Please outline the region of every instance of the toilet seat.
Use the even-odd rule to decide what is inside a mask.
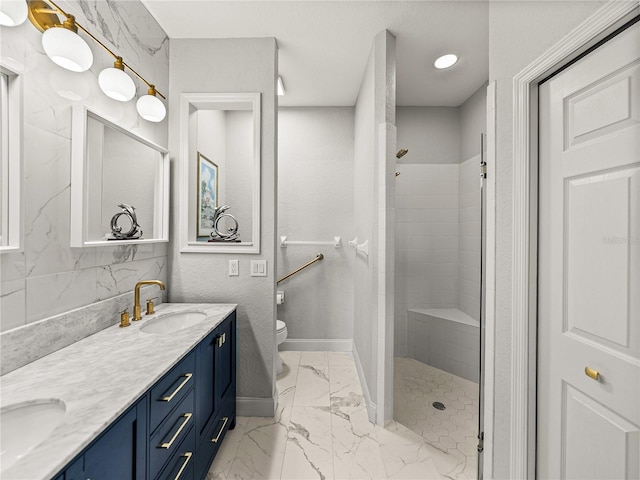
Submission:
[[[286,329],[286,323],[280,320],[277,320],[276,323],[276,328],[278,333],[279,333]]]

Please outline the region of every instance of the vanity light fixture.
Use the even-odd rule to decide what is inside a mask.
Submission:
[[[458,59],[457,55],[453,54],[445,54],[436,59],[434,63],[434,67],[438,69],[446,69],[451,67],[457,63]]]
[[[2,0],[0,3],[0,25],[9,26],[17,26],[23,24],[28,15],[28,9],[26,0]]]
[[[282,78],[283,77],[279,76],[277,82],[277,95],[279,96],[283,96],[285,95],[285,91],[283,83]]]
[[[154,85],[150,83],[108,47],[81,25],[75,21],[75,17],[62,9],[52,0],[27,0],[28,12],[28,17],[31,22],[39,31],[43,32],[42,42],[45,52],[50,59],[63,68],[76,72],[88,71],[93,62],[93,55],[91,49],[83,39],[76,33],[80,30],[110,54],[115,59],[113,68],[107,68],[101,71],[98,77],[99,86],[104,93],[111,98],[123,102],[131,100],[135,96],[136,90],[134,82],[126,72],[125,67],[147,85],[149,94],[140,98],[137,104],[137,110],[144,119],[155,122],[162,121],[166,115],[166,109],[162,101],[157,98],[156,94],[164,99],[167,98],[156,90]],[[3,8],[5,3],[17,2],[19,0],[2,0]],[[61,24],[58,15],[62,15],[67,19]]]
[[[136,103],[137,110],[141,117],[148,121],[155,122],[160,122],[166,117],[166,109],[162,101],[159,100],[155,95],[158,93],[153,85],[149,85],[148,94],[140,97]]]
[[[122,57],[117,56],[113,67],[107,68],[101,71],[98,77],[98,82],[100,87],[104,94],[113,99],[119,101],[126,102],[130,100],[135,96],[136,90],[135,84],[129,75],[124,72],[124,66]]]

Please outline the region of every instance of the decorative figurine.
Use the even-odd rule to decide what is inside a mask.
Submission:
[[[234,216],[224,212],[230,208],[227,204],[219,207],[215,208],[213,216],[211,217],[213,230],[210,234],[209,242],[240,242],[238,230],[238,223]],[[225,232],[224,229],[225,225],[227,227]]]
[[[137,222],[137,218],[135,212],[135,207],[124,203],[117,206],[123,210],[115,214],[111,219],[110,225],[111,231],[111,235],[106,238],[109,240],[123,240],[140,239],[143,233],[140,226]],[[130,229],[126,232],[122,232],[122,226],[118,226],[118,219],[123,215],[129,218],[131,225]]]

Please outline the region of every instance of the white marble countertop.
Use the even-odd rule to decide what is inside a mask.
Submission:
[[[123,329],[115,325],[0,377],[0,406],[46,399],[57,399],[65,403],[66,410],[64,418],[49,437],[0,475],[4,479],[48,479],[53,477],[127,409],[236,308],[236,304],[162,304],[156,307],[156,313]],[[208,317],[198,324],[170,334],[150,334],[139,331],[143,325],[167,314],[179,311],[204,312]]]

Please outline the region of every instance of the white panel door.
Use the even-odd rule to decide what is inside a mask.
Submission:
[[[539,91],[540,122],[538,296],[538,409],[537,474],[539,478],[596,479],[636,479],[640,477],[640,78],[640,23],[636,23],[565,70],[541,85]]]

